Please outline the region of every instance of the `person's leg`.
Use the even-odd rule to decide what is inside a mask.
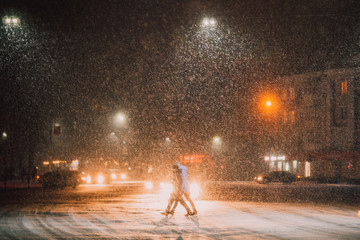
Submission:
[[[184,195],[186,199],[190,204],[193,210],[193,213],[191,214],[196,215],[197,213],[197,211],[194,203],[190,197],[190,194],[188,192],[184,192]]]
[[[174,203],[171,210],[170,209],[169,214],[173,215],[175,210],[177,206],[179,201],[176,199],[174,202]]]
[[[191,215],[192,215],[191,209],[188,207],[184,199],[183,198],[182,196],[179,200],[180,204],[185,208],[187,212],[186,216]]]
[[[170,212],[171,207],[175,201],[176,198],[172,195],[171,195],[168,201],[168,204],[165,210],[164,215],[168,215]],[[176,204],[177,206],[177,203]]]
[[[180,191],[176,191],[178,192],[173,193],[174,199],[174,204],[170,212],[169,213],[173,215],[176,208],[180,199],[181,197],[182,199],[182,192]]]

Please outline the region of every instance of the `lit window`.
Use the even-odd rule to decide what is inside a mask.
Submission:
[[[288,119],[286,118],[288,118],[287,113],[288,112],[284,111],[283,116],[283,122],[286,123]]]
[[[295,159],[293,162],[293,170],[296,171],[297,167],[297,161]]]
[[[271,161],[273,162],[270,162],[270,170],[275,170],[275,162]]]
[[[291,111],[290,120],[291,123],[294,123],[295,121],[295,111]]]
[[[289,163],[290,162],[286,162],[285,165],[285,170],[288,171],[289,171],[290,168]]]
[[[310,177],[311,169],[311,163],[307,161],[305,163],[305,177]]]
[[[295,89],[294,88],[290,88],[289,91],[290,99],[294,100],[295,98]]]
[[[342,83],[341,81],[341,94],[343,95],[347,95],[347,89],[348,91],[347,86],[347,81],[343,81]]]

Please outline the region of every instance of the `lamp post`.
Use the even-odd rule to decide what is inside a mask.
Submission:
[[[274,93],[268,94],[262,96],[260,103],[260,110],[262,117],[264,121],[264,127],[263,131],[266,138],[266,144],[269,149],[265,150],[268,154],[275,156],[283,153],[279,150],[280,146],[279,127],[280,115],[280,111],[282,108],[281,103],[278,96]],[[269,168],[279,168],[275,166],[276,162],[275,160],[269,161],[268,162],[265,157],[265,161],[269,163]]]
[[[0,181],[3,181],[4,183],[4,189],[6,190],[7,185],[7,181],[8,163],[7,143],[8,134],[4,131],[1,135],[0,152],[0,176],[2,172],[3,178],[4,179],[0,179]]]
[[[222,154],[224,146],[222,138],[219,136],[214,136],[211,141],[212,158],[213,158],[216,163],[219,167],[218,172],[219,170],[219,175],[220,179],[224,179],[224,173],[225,169],[224,164],[224,158],[223,160],[224,155]]]
[[[109,119],[110,126],[111,132],[108,136],[109,142],[109,146],[106,147],[108,150],[110,156],[115,157],[121,159],[125,159],[125,157],[124,156],[128,154],[129,129],[127,127],[128,121],[128,117],[124,112],[120,111],[117,112],[112,114]]]

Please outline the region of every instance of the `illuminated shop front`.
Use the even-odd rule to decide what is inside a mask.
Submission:
[[[277,155],[279,156],[274,155],[270,155],[264,157],[265,162],[268,164],[270,172],[271,171],[288,171],[293,173],[298,174],[300,170],[300,162],[297,160],[288,158],[284,155]]]
[[[308,152],[306,153],[300,153],[296,155],[269,155],[264,157],[265,162],[268,166],[270,171],[288,171],[305,177],[316,178],[332,178],[340,180],[345,179],[360,179],[360,152]]]

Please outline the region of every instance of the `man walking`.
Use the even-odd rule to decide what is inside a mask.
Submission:
[[[182,183],[181,171],[176,164],[173,167],[173,176],[172,183],[174,187],[174,190],[170,197],[168,201],[168,204],[165,211],[160,214],[162,214],[166,216],[170,214],[173,215],[176,208],[178,204],[178,202],[185,208],[187,212],[186,216],[192,215],[192,213],[190,209],[183,198]]]
[[[195,205],[190,196],[190,188],[188,178],[187,170],[186,166],[182,165],[178,160],[176,163],[176,164],[181,171],[182,185],[183,195],[184,193],[185,198],[190,204],[193,210],[191,215],[197,215],[197,211]]]

